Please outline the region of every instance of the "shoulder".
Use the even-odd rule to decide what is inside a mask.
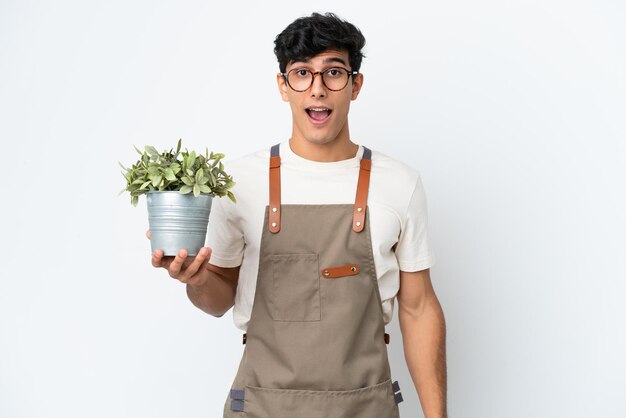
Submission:
[[[231,159],[224,158],[224,167],[226,172],[232,176],[237,188],[248,187],[259,187],[259,181],[266,180],[266,176],[262,174],[267,172],[270,149],[271,148],[268,147]]]
[[[382,217],[386,215],[392,216],[400,225],[404,225],[408,216],[414,215],[416,211],[412,209],[416,204],[421,205],[425,198],[423,193],[420,172],[415,168],[397,159],[380,152],[372,151],[372,164],[370,180],[370,197],[368,203],[375,211],[371,211]]]
[[[235,196],[237,200],[236,204],[231,202],[230,199],[220,199],[220,204],[223,204],[226,209],[237,212],[248,210],[258,202],[262,201],[266,198],[263,193],[267,192],[267,186],[268,178],[267,174],[270,151],[270,146],[244,155],[230,159],[226,158],[223,160],[225,172],[231,176],[235,184],[231,191]]]
[[[235,172],[244,174],[261,169],[267,168],[267,163],[270,153],[270,146],[251,153],[231,159],[224,159],[224,164],[227,172],[232,171],[234,176]]]
[[[388,188],[396,192],[400,191],[404,192],[413,190],[420,180],[421,175],[417,168],[415,168],[397,159],[380,152],[372,150],[372,172],[371,174],[372,180],[377,179],[387,184]]]

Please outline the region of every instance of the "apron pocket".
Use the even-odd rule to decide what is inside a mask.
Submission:
[[[273,274],[272,307],[273,319],[277,321],[321,321],[320,289],[319,266],[318,254],[279,254],[271,256]]]
[[[355,390],[345,391],[321,391],[272,389],[247,386],[245,391],[246,395],[246,416],[250,418],[370,418],[398,418],[399,414],[398,409],[391,386],[391,380],[379,384]]]

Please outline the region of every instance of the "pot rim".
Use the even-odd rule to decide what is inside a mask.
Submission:
[[[174,193],[178,194],[182,196],[186,196],[190,195],[196,197],[193,193],[181,194],[178,190],[174,190],[164,191],[152,190],[154,191],[149,191],[144,194],[148,194],[167,193]],[[215,197],[215,194],[212,194],[202,193],[197,197],[204,196]]]

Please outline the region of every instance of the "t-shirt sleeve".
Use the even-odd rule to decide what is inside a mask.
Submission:
[[[226,197],[220,198],[213,198],[208,227],[206,243],[212,249],[212,253],[209,262],[214,265],[225,268],[240,266],[242,262],[244,253],[245,241],[240,219],[235,208],[235,204]]]
[[[401,271],[412,272],[423,270],[431,267],[434,263],[435,259],[428,233],[428,225],[427,205],[425,193],[421,179],[419,176],[414,189],[404,218],[402,224],[399,239],[396,245],[395,253]]]

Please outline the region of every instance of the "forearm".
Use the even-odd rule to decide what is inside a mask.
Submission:
[[[227,277],[207,267],[208,277],[202,284],[196,285],[187,284],[186,288],[188,297],[194,305],[203,311],[213,316],[220,317],[230,309],[234,304],[236,289],[236,280],[234,284],[232,278]]]
[[[442,309],[437,299],[433,298],[424,304],[418,312],[400,308],[399,313],[399,321],[402,334],[405,357],[410,374],[418,393],[424,414],[426,418],[443,418],[447,417],[446,404],[446,396],[447,384],[446,373],[445,332],[445,321]]]

